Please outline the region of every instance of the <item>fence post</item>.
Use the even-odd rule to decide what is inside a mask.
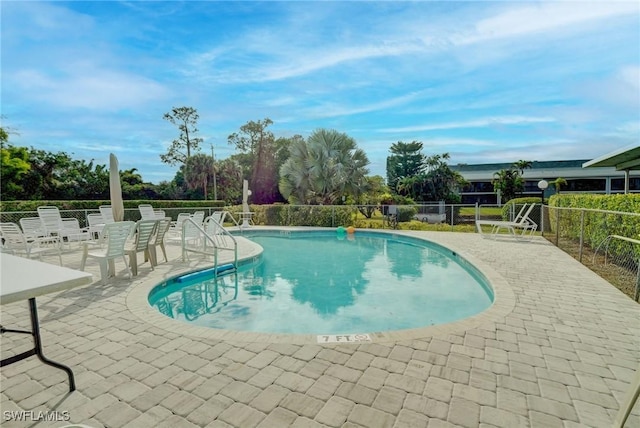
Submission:
[[[559,227],[561,211],[563,211],[558,208],[557,207],[556,224],[556,235],[555,244],[558,248],[559,244],[559,237],[560,231]]]
[[[584,217],[585,211],[581,209],[580,222],[580,233],[579,254],[579,261],[582,262],[583,249],[584,237]]]
[[[452,203],[451,208],[451,230],[453,233],[454,229],[454,206]]]
[[[638,301],[640,296],[640,259],[638,260],[637,269],[636,281],[634,297],[634,301]]]

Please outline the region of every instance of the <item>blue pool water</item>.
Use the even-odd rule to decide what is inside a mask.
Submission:
[[[396,235],[359,231],[352,236],[339,235],[334,232],[300,232],[280,233],[276,231],[244,234],[264,248],[264,253],[257,261],[241,266],[238,272],[212,279],[212,273],[173,279],[154,288],[149,296],[150,304],[167,316],[201,326],[234,330],[277,333],[321,334],[366,333],[413,328],[450,322],[471,316],[483,311],[492,304],[493,294],[486,280],[474,267],[451,251],[432,242]]]

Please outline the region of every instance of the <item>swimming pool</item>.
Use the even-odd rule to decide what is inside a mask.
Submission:
[[[493,292],[483,275],[464,259],[445,247],[420,239],[393,234],[359,231],[353,235],[340,235],[333,231],[287,232],[281,231],[262,231],[243,234],[265,248],[262,256],[240,267],[237,273],[220,276],[216,280],[209,276],[194,279],[183,276],[169,280],[153,288],[148,298],[151,305],[166,316],[196,325],[221,329],[271,333],[322,334],[364,333],[414,328],[452,322],[480,313],[492,305]]]

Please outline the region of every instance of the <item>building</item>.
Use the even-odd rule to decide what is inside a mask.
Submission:
[[[614,167],[595,167],[583,168],[583,164],[590,163],[590,159],[585,160],[533,161],[531,168],[524,170],[523,177],[525,181],[525,187],[521,197],[539,197],[542,193],[538,186],[538,182],[543,179],[550,183],[560,177],[566,179],[567,185],[561,187],[561,193],[600,193],[605,194],[624,193],[625,183],[625,171],[618,170]],[[469,204],[499,204],[498,198],[493,188],[494,174],[503,169],[510,169],[514,163],[468,164],[451,165],[451,169],[460,173],[469,183],[461,192],[462,203]],[[629,192],[640,193],[640,171],[630,171],[629,184]],[[544,193],[545,198],[557,193],[555,187],[551,183]]]

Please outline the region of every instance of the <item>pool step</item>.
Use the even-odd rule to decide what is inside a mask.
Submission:
[[[236,267],[231,263],[213,267],[196,272],[182,276],[176,279],[176,282],[180,282],[180,283],[200,278],[209,277],[213,276],[214,277],[220,276],[220,275],[236,271]]]

